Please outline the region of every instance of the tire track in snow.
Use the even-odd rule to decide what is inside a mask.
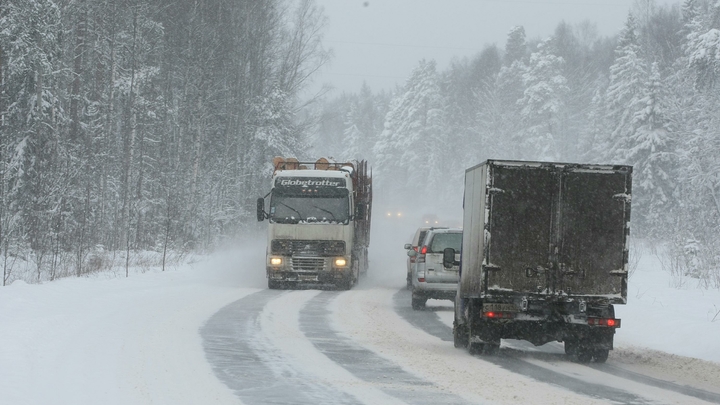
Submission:
[[[339,294],[331,292],[324,292],[319,294],[308,303],[300,312],[300,329],[317,348],[330,359],[343,367],[358,378],[371,384],[384,392],[409,404],[426,405],[440,404],[456,405],[469,404],[465,400],[455,395],[442,391],[432,383],[424,380],[404,370],[392,362],[354,343],[349,339],[341,335],[330,327],[330,311],[327,304]]]
[[[334,388],[315,383],[313,378],[295,370],[288,370],[284,363],[283,354],[277,349],[270,346],[264,338],[260,326],[259,317],[268,303],[285,293],[279,291],[265,290],[250,295],[225,306],[210,318],[200,331],[206,356],[216,376],[239,396],[243,402],[249,405],[262,404],[290,404],[307,405],[324,404],[360,404],[355,398]]]
[[[654,402],[628,392],[610,387],[581,381],[523,361],[519,359],[501,356],[487,356],[480,358],[513,372],[518,373],[542,382],[562,387],[576,393],[599,399],[626,404],[649,404]],[[410,305],[410,292],[402,288],[393,297],[394,306],[397,313],[412,325],[444,341],[453,342],[452,328],[443,323],[436,314],[426,311],[417,311],[412,309]]]
[[[591,384],[568,376],[530,363],[529,361],[543,360],[549,363],[565,361],[558,358],[565,359],[565,354],[558,355],[553,353],[533,352],[532,357],[528,362],[519,357],[528,355],[528,353],[515,347],[502,347],[500,356],[481,358],[504,368],[550,384],[560,385],[579,393],[599,398],[633,404],[655,402],[651,399],[642,398],[626,391],[616,389],[603,385]],[[713,403],[720,404],[720,395],[715,393],[650,377],[607,364],[596,364],[592,363],[584,366],[615,377],[620,377],[641,384],[670,391],[690,397]],[[444,341],[452,342],[452,328],[446,324],[433,312],[431,317],[428,311],[415,311],[410,306],[410,293],[404,290],[399,290],[393,297],[396,312],[411,324]],[[624,397],[607,398],[612,391],[616,391]],[[591,388],[588,392],[576,389],[584,387]],[[525,342],[516,342],[523,346]]]

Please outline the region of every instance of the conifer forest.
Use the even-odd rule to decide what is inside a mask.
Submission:
[[[474,57],[458,59],[443,69],[431,58],[419,61],[404,83],[393,89],[372,89],[366,84],[355,93],[308,92],[315,76],[333,56],[322,35],[328,19],[313,0],[1,0],[0,9],[0,253],[4,285],[24,276],[12,267],[17,260],[34,263],[36,282],[95,271],[98,252],[174,251],[207,251],[256,228],[255,200],[268,192],[272,157],[367,159],[373,170],[376,204],[411,206],[419,201],[461,209],[464,170],[489,158],[633,165],[632,235],[662,244],[670,254],[669,270],[694,275],[710,289],[720,286],[720,1],[686,0],[672,6],[638,0],[621,31],[609,37],[599,35],[592,21],[575,24],[559,22],[549,37],[528,38],[522,25],[509,30],[505,44],[488,45]]]

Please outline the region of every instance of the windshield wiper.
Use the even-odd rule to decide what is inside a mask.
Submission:
[[[303,221],[302,214],[296,209],[282,202],[277,202],[277,203],[286,207],[298,214],[299,220],[299,221]]]
[[[311,206],[317,209],[327,213],[331,215],[333,221],[338,222],[334,214],[330,211],[326,209],[319,207],[315,205],[313,205]]]

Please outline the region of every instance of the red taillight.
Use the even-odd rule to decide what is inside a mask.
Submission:
[[[515,318],[515,313],[511,312],[484,312],[482,316],[486,318],[501,319],[508,319]]]
[[[423,277],[422,278],[418,278],[418,281],[421,282],[425,282],[426,279]]]
[[[414,246],[413,249],[413,250],[417,252],[418,250],[418,246]]]
[[[601,326],[617,328],[620,327],[620,319],[606,318],[596,318],[588,317],[587,321],[589,325],[594,326]]]
[[[419,254],[417,257],[416,262],[419,263],[425,263],[425,254],[426,254],[428,249],[427,246],[421,246],[423,247],[419,250]]]

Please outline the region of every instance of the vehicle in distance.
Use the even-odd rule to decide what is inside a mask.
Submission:
[[[269,220],[266,268],[269,288],[294,287],[300,284],[331,284],[340,289],[349,289],[368,268],[367,248],[369,244],[372,198],[372,185],[366,161],[335,163],[321,157],[315,162],[299,162],[295,159],[285,159],[278,157],[273,160],[274,170],[269,194],[257,200],[257,221]],[[269,209],[265,212],[265,199],[269,196]]]
[[[423,243],[425,236],[429,230],[434,229],[433,227],[419,227],[415,232],[411,240],[411,243],[405,244],[404,247],[408,256],[406,260],[407,269],[406,284],[408,289],[412,289],[412,272],[417,256],[418,255],[410,255],[408,250],[413,250],[418,253],[419,246]]]
[[[455,265],[445,266],[443,261],[445,249],[449,248],[453,250],[454,260],[459,258],[462,246],[462,229],[456,228],[431,228],[427,232],[423,241],[418,251],[408,249],[408,256],[416,258],[412,272],[412,309],[423,309],[428,299],[443,299],[454,300],[456,295],[458,282],[458,273],[459,267]]]
[[[605,362],[611,349],[616,328],[620,328],[620,319],[615,318],[614,305],[627,303],[628,253],[632,167],[623,165],[602,165],[490,160],[466,170],[464,194],[463,252],[453,328],[455,347],[468,347],[471,353],[491,353],[499,349],[501,338],[522,339],[538,345],[553,341],[564,342],[565,352],[579,362]],[[449,249],[445,252],[444,265],[454,267],[456,262],[455,250]]]

